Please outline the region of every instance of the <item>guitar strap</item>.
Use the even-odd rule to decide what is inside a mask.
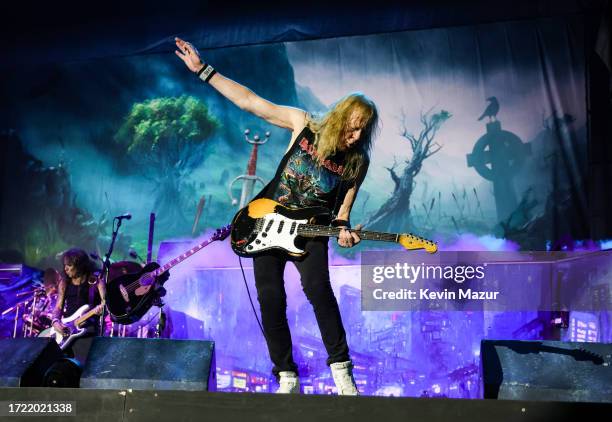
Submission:
[[[95,295],[97,287],[98,282],[96,277],[96,282],[92,284],[89,284],[88,297],[88,303],[91,309],[92,306],[93,307],[95,299]]]

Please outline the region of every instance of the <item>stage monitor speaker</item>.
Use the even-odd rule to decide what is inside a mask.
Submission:
[[[520,400],[573,401],[588,402],[612,402],[612,344],[545,341],[485,340],[481,341],[481,355],[482,375],[485,398]]]
[[[46,387],[69,388],[79,388],[80,377],[83,369],[81,363],[77,360],[73,358],[69,358],[65,357],[55,362],[46,372],[44,377],[42,386]]]
[[[17,338],[15,339],[0,339],[0,386],[7,387],[39,387],[43,385],[43,379],[46,372],[55,362],[63,357],[63,354],[56,342],[50,338]]]
[[[80,388],[114,389],[216,391],[216,370],[214,350],[214,342],[210,341],[104,337],[98,337],[93,340],[80,382]]]

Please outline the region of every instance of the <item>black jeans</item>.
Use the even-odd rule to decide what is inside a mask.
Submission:
[[[324,345],[328,354],[327,364],[349,360],[349,351],[338,305],[331,287],[329,275],[327,238],[316,238],[306,242],[305,249],[308,254],[304,259],[294,262],[300,274],[303,291],[313,308]],[[280,371],[293,371],[297,373],[297,366],[293,360],[291,336],[286,315],[287,302],[283,274],[288,257],[279,253],[271,253],[257,257],[253,260],[255,279],[263,326],[270,357],[274,365],[273,372],[277,377]]]
[[[72,344],[65,350],[65,355],[75,359],[84,366],[87,360],[88,355],[94,338],[98,335],[99,331],[98,325],[99,323],[99,318],[92,318],[85,326],[86,330],[86,334],[74,340]]]

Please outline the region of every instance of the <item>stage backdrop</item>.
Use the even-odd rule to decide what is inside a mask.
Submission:
[[[202,57],[221,72],[275,103],[304,108],[317,116],[343,96],[359,90],[374,99],[383,124],[374,147],[370,168],[352,213],[352,224],[363,223],[371,230],[414,233],[438,241],[443,248],[546,249],[550,241],[587,232],[584,184],[587,140],[583,26],[579,17],[568,17],[526,21],[201,51]],[[129,253],[145,256],[150,212],[156,214],[155,251],[162,241],[177,255],[215,228],[228,224],[237,208],[252,146],[245,139],[244,130],[269,141],[258,147],[257,175],[267,184],[288,145],[290,134],[238,109],[188,71],[172,51],[172,40],[168,40],[168,53],[50,64],[2,75],[2,98],[8,106],[2,118],[2,201],[0,205],[0,260],[37,267],[59,266],[57,255],[75,245],[102,256],[109,245],[112,217],[129,211],[134,217],[123,224],[113,259],[132,260]],[[478,340],[496,333],[484,324],[483,315],[456,313],[451,316],[368,313],[364,324],[353,325],[349,337],[364,343],[356,349],[369,354],[363,333],[394,327],[383,352],[398,359],[390,367],[411,373],[410,380],[437,380],[401,390],[402,377],[369,388],[368,393],[417,395],[424,390],[470,398],[478,394],[473,378]],[[239,277],[224,295],[206,284],[205,268],[236,268],[238,259],[224,246],[214,252],[203,251],[170,278],[168,302],[200,331],[194,338],[205,336],[211,326],[238,327],[240,318],[252,320]],[[430,318],[436,325],[461,323],[470,335],[448,340],[466,352],[442,371],[419,334]],[[264,350],[241,358],[239,343],[232,346],[230,367],[255,369],[268,376],[268,364],[261,336],[255,331],[241,333],[240,341]],[[333,263],[358,263],[358,251],[399,247],[364,241],[359,247],[343,251],[332,242]],[[361,314],[355,290],[334,285],[344,295],[342,312]],[[419,343],[423,363],[409,359],[413,343]],[[197,268],[187,278],[201,281],[178,286],[179,274]],[[519,328],[534,315],[503,319]],[[239,315],[221,297],[241,298]],[[456,368],[467,368],[460,374],[451,393],[449,374]],[[310,352],[306,344],[296,350],[305,366]],[[197,302],[203,291],[218,295],[216,301]],[[307,331],[315,343],[318,335],[311,316]],[[306,304],[300,295],[293,310]],[[419,335],[419,342],[401,339]]]

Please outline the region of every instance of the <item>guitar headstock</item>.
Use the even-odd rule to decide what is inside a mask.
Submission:
[[[232,227],[231,225],[228,225],[221,228],[218,228],[212,236],[210,240],[212,241],[223,240],[225,239],[230,235]]]
[[[425,249],[429,253],[435,253],[438,249],[437,244],[429,240],[410,234],[400,234],[398,241],[404,248],[408,250]]]

